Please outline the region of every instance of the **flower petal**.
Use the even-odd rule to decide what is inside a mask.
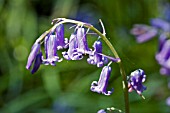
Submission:
[[[37,54],[34,64],[34,65],[31,72],[33,74],[38,70],[42,62],[42,52],[38,53],[40,54]]]
[[[31,51],[29,55],[26,67],[26,69],[30,70],[29,69],[31,68],[32,64],[36,58],[37,55],[40,50],[40,44],[37,42],[36,41],[32,47]]]
[[[104,94],[105,95],[111,95],[113,92],[113,88],[111,91],[107,91],[108,81],[110,77],[111,71],[111,67],[107,66],[104,66],[100,75],[99,81],[97,82],[98,81],[93,81],[91,85],[91,91]]]

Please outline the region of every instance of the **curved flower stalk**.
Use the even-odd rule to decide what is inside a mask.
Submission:
[[[37,71],[40,65],[41,64],[50,65],[48,64],[55,66],[56,62],[58,62],[62,61],[62,58],[60,59],[57,54],[58,51],[62,49],[67,49],[66,51],[62,52],[63,56],[66,60],[81,60],[85,54],[90,56],[87,60],[89,64],[97,65],[97,67],[103,67],[99,80],[97,81],[92,82],[91,87],[91,91],[103,94],[108,96],[112,94],[113,90],[113,88],[111,91],[107,91],[108,81],[110,77],[111,71],[112,70],[110,66],[109,65],[113,62],[118,63],[120,68],[120,72],[122,76],[122,80],[124,96],[125,108],[125,112],[128,113],[130,112],[129,108],[128,89],[128,83],[126,74],[121,60],[119,56],[113,46],[110,42],[106,37],[106,35],[103,23],[100,21],[103,29],[103,33],[102,33],[94,27],[91,24],[78,21],[64,18],[56,18],[58,19],[54,19],[52,23],[54,24],[51,28],[43,33],[37,40],[35,44],[33,47],[28,59],[27,67],[25,68],[30,69],[31,66],[34,61],[34,63],[33,72]],[[98,39],[94,42],[93,47],[93,49],[88,46],[87,39],[87,33],[90,30],[96,33],[108,46],[112,52],[115,57],[108,56],[103,54],[102,51],[102,43]],[[66,39],[64,39],[64,28],[63,24],[67,24],[65,23],[71,23],[76,25],[77,26],[74,33],[71,34],[69,41]],[[135,80],[137,75],[133,76],[130,77],[133,79],[129,79],[132,87],[134,83],[138,85],[132,88],[137,91],[139,93],[146,89],[140,90],[139,85],[138,81],[133,81]],[[44,42],[46,57],[42,59],[42,54],[40,50],[40,45],[43,44]],[[106,66],[104,65],[108,63],[108,60],[112,61]],[[85,33],[85,28],[87,28],[87,30]]]
[[[146,78],[146,76],[143,70],[141,69],[137,69],[139,70],[136,70],[130,74],[130,75],[128,79],[128,84],[129,90],[127,91],[132,92],[134,89],[139,95],[143,96],[141,94],[145,89],[146,91],[146,86],[145,86],[141,83],[145,82]]]
[[[111,70],[112,70],[110,66],[104,66],[100,75],[99,81],[97,82],[98,81],[93,81],[91,85],[91,89],[90,87],[91,91],[104,94],[105,95],[111,95],[113,92],[113,88],[111,91],[107,91],[107,87],[109,78],[110,78]]]

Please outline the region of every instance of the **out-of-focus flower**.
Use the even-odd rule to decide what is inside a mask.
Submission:
[[[97,81],[93,81],[91,85],[91,91],[104,94],[105,95],[111,95],[113,92],[113,88],[111,91],[107,91],[108,81],[110,77],[111,71],[112,70],[111,67],[107,66],[104,66],[100,75],[100,77],[98,81],[97,83]]]
[[[136,36],[136,39],[138,43],[142,43],[147,41],[151,39],[155,36],[157,35],[157,29],[156,28],[141,24],[138,24],[134,25],[134,26],[131,31],[131,35],[132,34]]]
[[[165,19],[168,21],[170,21],[170,10],[169,12],[170,8],[170,4],[168,3],[164,4],[163,5],[161,8],[161,11],[163,8],[164,12],[163,10],[163,16],[165,16]]]
[[[53,113],[75,113],[75,108],[71,106],[67,103],[67,100],[66,100],[61,97],[60,99],[55,100],[52,107],[53,109],[52,108]]]
[[[165,67],[161,67],[160,72],[162,75],[170,75],[170,69]]]
[[[162,67],[160,70],[160,73],[164,75],[170,75],[170,40],[168,39],[161,39],[160,37],[160,47],[158,48],[160,48],[158,52],[155,57],[156,57],[156,59],[158,62]]]
[[[160,52],[162,50],[163,46],[167,40],[168,38],[166,33],[162,33],[161,35],[160,33],[159,39],[159,43],[158,52]]]
[[[29,70],[33,64],[34,62],[34,65],[31,72],[32,74],[36,72],[37,71],[39,67],[42,62],[42,53],[40,51],[40,45],[37,40],[33,45],[30,53],[28,59],[27,63],[26,68],[27,69]]]
[[[141,69],[137,69],[139,70],[136,70],[130,74],[129,79],[128,77],[128,82],[129,92],[132,92],[134,90],[140,95],[145,89],[146,91],[146,85],[145,87],[142,83],[146,80],[146,76],[143,70]]]
[[[166,100],[166,103],[169,107],[170,105],[170,98],[169,96]]]
[[[71,34],[69,42],[69,48],[67,52],[62,52],[64,58],[68,60],[81,60],[83,57],[82,53],[81,53],[77,51],[78,46],[78,42],[77,39],[76,34]]]
[[[168,58],[169,58],[170,54],[170,40],[166,40],[164,37],[160,37],[160,42],[159,40],[160,47],[159,45],[159,50],[155,57],[156,57],[156,61],[157,60],[159,64],[163,65]]]
[[[151,25],[155,27],[159,28],[166,32],[169,32],[170,30],[170,23],[164,20],[159,18],[156,18],[151,20]]]
[[[105,57],[99,54],[102,53],[102,42],[100,40],[96,40],[98,41],[95,41],[93,45],[94,49],[94,51],[93,51],[89,54],[89,58],[87,60],[88,63],[93,65],[97,65],[97,67],[101,67],[105,64],[108,63],[108,59]]]
[[[105,113],[107,112],[103,109],[102,109],[97,112],[98,113]]]
[[[49,35],[45,37],[45,42],[44,42],[46,57],[46,59],[43,59],[43,64],[48,65],[50,64],[54,66],[56,65],[55,62],[59,62],[63,60],[61,58],[60,60],[57,54],[57,40],[55,35],[49,34]]]
[[[68,47],[68,39],[66,38],[64,38],[64,25],[62,24],[58,26],[57,26],[55,30],[56,38],[57,46],[57,50],[60,50]]]

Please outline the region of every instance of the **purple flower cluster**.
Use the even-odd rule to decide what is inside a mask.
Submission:
[[[145,86],[141,83],[145,82],[146,78],[146,76],[143,70],[141,69],[137,69],[139,70],[136,70],[130,74],[129,78],[128,79],[128,84],[129,92],[132,92],[134,89],[140,96],[141,94],[145,89],[146,91],[146,86]]]
[[[157,52],[155,57],[157,61],[161,66],[160,73],[164,75],[170,75],[170,38],[170,22],[167,21],[159,18],[154,18],[156,19],[151,19],[150,23],[151,25],[151,26],[140,24],[134,25],[134,27],[131,31],[131,34],[135,35],[138,43],[142,43],[147,41],[151,39],[156,36],[160,37],[159,38],[159,43],[158,52]]]
[[[94,43],[92,47],[94,48],[89,48],[87,41],[87,32],[85,28],[77,26],[75,30],[71,35],[69,39],[68,38],[64,38],[64,26],[65,25],[61,24],[54,29],[54,28],[45,35],[43,42],[41,39],[37,39],[33,46],[29,55],[27,63],[26,68],[31,71],[32,74],[36,72],[39,68],[41,64],[48,65],[56,66],[56,62],[60,62],[64,59],[69,60],[79,60],[83,59],[84,55],[88,55],[87,62],[90,64],[95,65],[98,67],[103,67],[103,69],[100,75],[99,81],[93,81],[91,85],[91,91],[99,93],[106,95],[110,95],[113,91],[114,90],[109,91],[105,90],[107,89],[108,82],[111,72],[111,67],[109,66],[104,66],[108,63],[109,59],[112,62],[119,62],[120,60],[119,58],[115,58],[108,56],[104,55],[102,52],[102,43],[98,38]],[[44,41],[45,57],[43,55],[41,51],[41,45]],[[60,58],[57,54],[59,50],[63,50],[62,54],[63,58]]]

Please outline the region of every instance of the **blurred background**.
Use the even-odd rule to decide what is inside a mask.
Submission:
[[[130,34],[130,30],[134,24],[140,23],[144,24],[148,24],[151,18],[162,17],[163,11],[169,0],[0,0],[0,113],[95,113],[100,109],[114,106],[115,107],[124,110],[124,104],[121,77],[119,71],[118,65],[113,63],[112,66],[112,74],[109,83],[108,89],[114,87],[114,93],[110,96],[106,96],[89,91],[91,82],[98,79],[102,69],[88,64],[86,60],[87,56],[80,61],[69,61],[64,60],[63,62],[59,63],[55,67],[42,65],[38,71],[33,76],[25,67],[31,47],[34,42],[42,33],[50,28],[52,19],[60,17],[70,18],[91,23],[99,29],[101,29],[98,19],[102,19],[106,29],[107,37],[115,47],[123,61],[127,75],[131,72],[139,68],[143,69],[147,75],[147,80],[144,84],[148,88],[143,94],[147,98],[144,100],[134,92],[129,94],[130,100],[130,105],[131,113],[170,113],[170,107],[166,103],[166,99],[170,94],[170,89],[168,89],[168,81],[169,77],[160,75],[159,70],[160,67],[155,59],[155,54],[157,51],[158,45],[158,41],[157,37],[143,44],[138,44],[135,39],[135,37]],[[104,46],[104,52],[108,55],[112,55],[105,43]],[[72,30],[65,29],[65,37],[69,37]],[[97,38],[90,35],[87,40],[94,40]]]

